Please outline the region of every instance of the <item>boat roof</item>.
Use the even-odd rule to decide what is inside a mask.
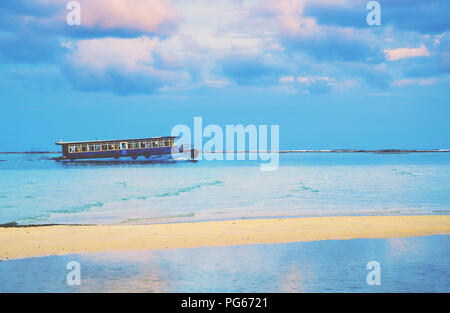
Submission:
[[[58,145],[77,144],[87,144],[94,143],[113,142],[117,142],[136,141],[142,141],[158,139],[168,139],[179,138],[176,136],[165,136],[161,137],[156,137],[128,139],[122,139],[102,140],[82,141],[75,141],[67,142],[59,141],[54,144]]]

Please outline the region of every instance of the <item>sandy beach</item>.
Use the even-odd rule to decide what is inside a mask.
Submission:
[[[52,255],[63,255],[77,253],[124,250],[151,250],[204,247],[309,241],[366,238],[384,238],[433,235],[438,234],[450,234],[450,215],[409,215],[405,216],[363,216],[255,219],[143,225],[65,226],[51,226],[0,228],[0,259],[14,259]]]

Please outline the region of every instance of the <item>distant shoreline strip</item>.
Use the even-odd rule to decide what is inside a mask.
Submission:
[[[221,154],[234,153],[295,153],[383,153],[394,153],[392,154],[399,153],[446,153],[450,152],[450,149],[374,149],[370,150],[356,149],[333,149],[311,150],[305,150],[297,149],[295,150],[280,150],[276,151],[266,150],[253,150],[231,151],[203,151],[203,153],[217,153]],[[0,154],[57,154],[61,152],[49,151],[33,151],[31,152],[0,152]]]
[[[405,153],[439,153],[450,152],[450,149],[446,149],[420,150],[416,149],[412,150],[388,149],[367,150],[347,149],[335,149],[333,150],[286,150],[272,151],[268,150],[268,151],[263,150],[257,151],[259,150],[253,151],[252,150],[246,151],[203,151],[203,153],[224,153],[222,154],[231,153],[290,153],[382,153],[380,154],[387,153],[394,153],[392,154],[400,153],[398,154]]]

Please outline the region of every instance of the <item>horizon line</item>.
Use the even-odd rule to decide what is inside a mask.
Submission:
[[[444,152],[450,152],[450,149],[319,149],[315,150],[307,149],[288,149],[284,150],[280,150],[276,151],[268,150],[255,150],[215,151],[202,151],[202,153],[220,153],[224,154],[229,153],[421,153]],[[0,151],[0,154],[52,154],[61,153],[61,151]]]

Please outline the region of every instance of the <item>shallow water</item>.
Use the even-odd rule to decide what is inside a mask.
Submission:
[[[183,249],[154,251],[136,251],[95,253],[10,260],[0,262],[0,291],[5,292],[450,292],[450,252],[449,235],[437,235],[435,236],[383,239],[364,239],[239,246]],[[80,263],[81,286],[68,286],[65,277],[71,272],[65,268],[69,261],[76,261]],[[377,261],[380,265],[381,285],[368,285],[366,279],[370,271],[365,268],[370,261]]]
[[[280,166],[275,172],[261,172],[260,161],[200,161],[195,163],[182,161],[148,162],[85,162],[63,163],[51,160],[52,154],[0,154],[0,223],[17,222],[21,224],[72,223],[89,224],[113,224],[144,223],[280,216],[301,216],[369,214],[450,214],[450,153],[386,154],[356,154],[340,153],[321,154],[307,153],[303,154],[280,154]]]

